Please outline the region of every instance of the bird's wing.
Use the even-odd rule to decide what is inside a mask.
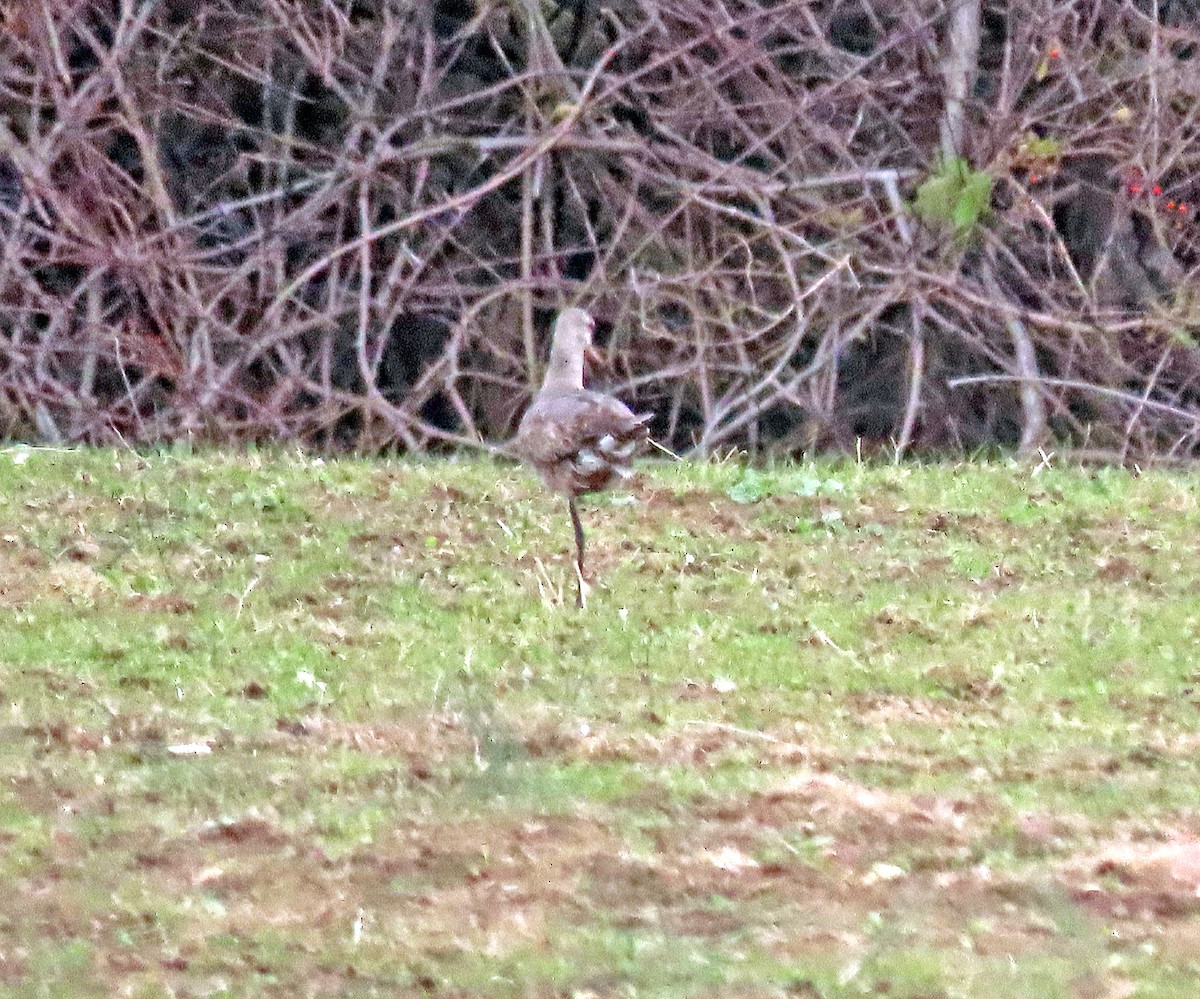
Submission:
[[[568,459],[583,449],[595,448],[608,438],[619,444],[640,440],[646,436],[646,425],[652,414],[635,414],[617,399],[597,392],[580,391],[557,395],[539,396],[522,419],[514,445],[514,451],[531,461],[547,463]]]

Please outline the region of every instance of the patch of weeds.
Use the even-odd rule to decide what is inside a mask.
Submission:
[[[840,478],[819,475],[814,471],[806,470],[762,471],[747,467],[733,485],[726,490],[726,495],[736,503],[749,504],[771,497],[788,495],[806,498],[815,497],[835,497],[845,493],[845,485]]]
[[[70,939],[60,943],[42,942],[33,948],[26,959],[28,971],[24,984],[13,993],[15,999],[39,997],[50,994],[65,996],[98,996],[103,994],[103,986],[94,969],[95,953],[91,944],[81,939]]]
[[[755,854],[755,858],[762,864],[775,866],[798,865],[817,871],[829,871],[831,866],[830,851],[836,847],[836,838],[826,833],[817,834],[788,829],[775,831],[773,835],[765,837]]]
[[[849,973],[851,969],[847,968],[842,980],[848,983],[857,979],[865,991],[885,994],[904,999],[949,999],[949,976],[944,954],[908,947],[898,943],[890,945],[875,943],[880,948],[864,961],[852,977]]]
[[[952,565],[963,577],[975,581],[984,581],[993,574],[995,565],[995,553],[981,546],[960,544],[951,547],[948,554]]]
[[[487,995],[528,995],[548,988],[576,993],[619,994],[651,994],[668,997],[720,995],[765,976],[768,982],[781,974],[778,966],[747,945],[715,945],[704,938],[668,935],[651,928],[598,926],[586,932],[563,930],[556,932],[545,949],[517,948],[501,959],[461,956],[452,978]]]
[[[318,844],[323,853],[332,860],[337,860],[355,851],[373,846],[381,832],[393,824],[396,816],[392,807],[383,804],[369,803],[348,809],[343,801],[335,798],[313,804],[306,817],[309,826],[303,832],[305,840]]]

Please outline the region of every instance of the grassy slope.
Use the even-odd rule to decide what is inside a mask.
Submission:
[[[0,452],[0,878],[24,899],[0,912],[0,992],[7,995],[571,995],[1001,997],[1180,997],[1200,983],[1200,713],[1197,477],[1027,469],[1008,464],[920,467],[817,465],[748,475],[730,464],[652,467],[630,497],[598,496],[586,512],[598,585],[585,612],[570,607],[566,512],[521,471],[488,463],[324,462],[288,455]]]

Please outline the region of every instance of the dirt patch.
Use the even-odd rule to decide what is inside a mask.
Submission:
[[[1200,915],[1200,831],[1179,829],[1152,839],[1141,840],[1131,839],[1102,842],[1085,852],[1076,855],[1065,865],[1064,872],[1072,886],[1073,896],[1083,905],[1108,917],[1131,919],[1174,919]]]
[[[1123,555],[1103,556],[1096,559],[1097,578],[1104,582],[1112,584],[1155,584],[1154,574],[1149,570],[1139,566]]]
[[[314,715],[278,724],[278,731],[328,746],[345,746],[360,752],[392,756],[398,756],[420,751],[443,754],[471,751],[472,742],[463,720],[454,713],[428,715],[398,723],[356,723],[337,720],[321,715]]]
[[[937,631],[926,623],[894,605],[888,605],[876,613],[868,622],[868,632],[874,639],[890,641],[897,635],[914,635],[932,644],[936,642],[939,636]]]
[[[42,585],[42,575],[45,571],[45,559],[40,553],[21,544],[17,536],[6,534],[0,538],[0,608],[22,608],[37,598]]]
[[[982,824],[976,818],[982,807],[972,800],[931,795],[905,795],[867,787],[830,774],[806,773],[789,778],[770,790],[753,794],[747,799],[698,810],[700,815],[727,823],[747,823],[761,843],[764,831],[812,836],[823,844],[820,853],[828,861],[863,874],[868,884],[876,864],[909,863],[912,855],[920,854],[923,865],[938,857],[950,864],[971,842]],[[902,872],[888,869],[876,872],[874,879],[883,881]]]
[[[72,603],[78,600],[89,602],[110,589],[109,582],[91,566],[75,544],[62,557],[49,564],[36,551],[20,549],[16,543],[0,541],[0,608],[24,608],[48,593],[65,598]]]
[[[129,609],[151,613],[178,615],[191,614],[196,608],[196,603],[192,600],[177,594],[134,594],[127,599],[126,604]]]
[[[71,602],[92,602],[99,596],[112,588],[110,582],[87,563],[71,559],[58,561],[50,566],[45,576],[45,584],[47,588],[61,595]]]
[[[598,822],[568,818],[521,819],[496,817],[492,822],[470,819],[455,823],[404,823],[381,833],[371,845],[336,859],[260,817],[203,826],[196,835],[165,843],[142,873],[170,891],[200,891],[221,901],[221,912],[210,920],[210,931],[249,932],[257,925],[305,927],[317,935],[328,929],[349,935],[358,931],[405,953],[475,951],[499,956],[518,946],[543,943],[548,920],[572,922],[585,918],[587,910],[578,903],[580,886],[590,882],[595,867],[620,854],[620,843]]]
[[[530,756],[536,758],[555,757],[565,762],[602,761],[621,761],[655,766],[672,765],[714,767],[734,756],[756,755],[764,766],[800,763],[835,757],[836,751],[797,741],[794,732],[775,733],[746,729],[715,722],[702,722],[657,733],[628,731],[626,726],[579,720],[565,721],[557,715],[525,718],[520,726],[522,742]],[[709,684],[680,685],[680,699],[718,698]],[[652,711],[643,716],[651,723],[660,724],[662,719]]]
[[[965,724],[963,713],[951,700],[911,695],[890,695],[871,693],[851,693],[845,698],[855,717],[865,726],[884,728],[895,725],[915,725],[928,726],[946,730],[955,729]],[[988,696],[992,693],[986,680],[966,668],[943,665],[937,665],[927,669],[925,674],[936,681],[940,687],[959,696],[976,698]],[[972,719],[972,724],[978,724],[978,719]]]
[[[406,766],[410,777],[417,782],[435,781],[446,776],[455,761],[472,758],[477,748],[476,742],[462,718],[453,714],[435,714],[399,723],[361,724],[341,721],[318,715],[278,720],[275,737],[266,739],[267,744],[290,753],[309,754],[333,747],[346,747],[365,754],[386,757]],[[282,739],[287,745],[277,746]]]

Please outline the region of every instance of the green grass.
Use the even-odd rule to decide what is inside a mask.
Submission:
[[[1200,601],[1197,597],[1200,475],[1026,467],[1014,462],[901,466],[824,463],[747,472],[731,462],[649,466],[631,493],[596,496],[585,504],[594,586],[586,611],[573,608],[566,509],[521,470],[484,461],[322,460],[291,454],[0,450],[0,879],[15,900],[0,911],[0,996],[883,996],[925,999],[1191,995],[1200,978]]]

